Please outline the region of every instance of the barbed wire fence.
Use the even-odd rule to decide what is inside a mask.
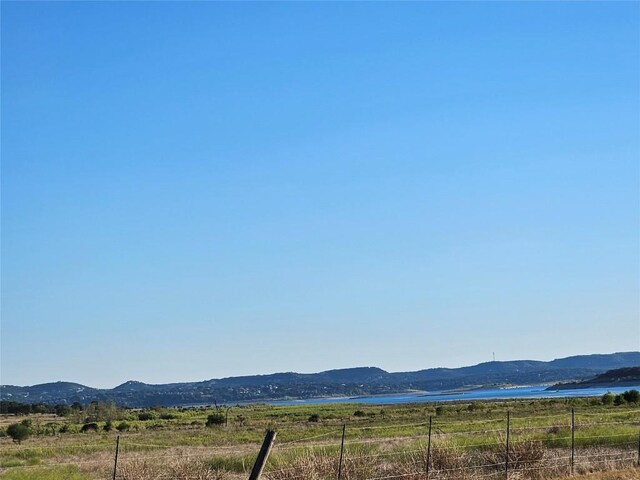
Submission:
[[[422,480],[426,479],[437,480],[497,478],[506,480],[535,479],[568,476],[578,473],[640,466],[640,420],[604,421],[590,421],[591,414],[578,414],[573,410],[568,414],[513,418],[509,413],[504,419],[493,419],[485,422],[504,423],[504,428],[492,427],[459,429],[463,426],[472,427],[472,422],[441,422],[431,417],[425,422],[412,425],[348,426],[325,433],[321,436],[337,436],[342,430],[342,437],[329,442],[310,443],[319,436],[304,438],[275,446],[270,469],[264,474],[268,480],[320,479],[355,480]],[[415,435],[390,438],[357,438],[358,432],[364,430],[406,428],[412,426],[416,429]],[[549,419],[546,425],[532,425],[531,420]],[[609,431],[615,425],[616,433]],[[514,427],[513,419],[520,423]],[[595,414],[602,418],[607,414]]]
[[[424,422],[380,425],[337,425],[329,430],[282,442],[275,442],[261,478],[268,480],[478,480],[486,478],[512,480],[555,478],[581,473],[635,467],[640,468],[640,410],[598,413],[581,413],[573,411],[563,414],[514,417],[509,413],[503,418],[466,421],[448,421],[429,416]],[[181,465],[203,465],[215,458],[244,457],[235,462],[236,471],[249,472],[256,457],[256,444],[207,446],[179,446],[137,442],[134,437],[117,436],[112,455],[91,444],[68,447],[13,447],[24,453],[30,450],[51,453],[58,449],[62,452],[69,449],[103,454],[101,459],[83,459],[80,452],[71,461],[56,462],[54,466],[94,467],[105,473],[104,477],[113,480],[207,480],[227,477],[214,475],[205,467],[200,472],[189,468],[179,473],[156,469],[168,462],[177,462]],[[9,469],[27,470],[43,468],[43,465],[21,465],[0,469],[0,473]]]

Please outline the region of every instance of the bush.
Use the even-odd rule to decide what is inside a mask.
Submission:
[[[362,417],[366,416],[366,413],[364,411],[360,410],[356,410],[353,415],[353,416],[358,417]]]
[[[130,429],[130,425],[126,422],[122,421],[124,422],[120,422],[116,427],[116,429],[120,432],[128,431]]]
[[[619,394],[615,396],[614,401],[614,405],[618,406],[621,405],[622,405],[627,402],[623,396],[624,395]]]
[[[58,428],[58,424],[54,422],[49,422],[44,425],[45,432],[49,431],[52,436],[55,435],[56,432]]]
[[[206,423],[207,428],[208,427],[219,426],[225,424],[226,420],[224,414],[220,413],[215,413],[208,415]]]
[[[308,419],[309,422],[319,422],[320,419],[319,414],[315,413],[313,414],[311,414]]]
[[[30,433],[30,428],[23,423],[15,423],[8,426],[7,430],[7,434],[12,438],[15,443],[21,444],[21,442],[25,440],[29,437]]]
[[[113,429],[113,425],[111,420],[108,420],[103,427],[103,429],[105,432],[109,432]]]
[[[147,421],[156,419],[156,414],[153,412],[140,412],[138,415],[138,419],[141,421]]]
[[[82,426],[80,430],[81,433],[85,433],[89,431],[93,431],[97,432],[99,427],[97,423],[93,422],[89,423],[87,423]]]

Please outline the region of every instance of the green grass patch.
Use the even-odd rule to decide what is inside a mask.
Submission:
[[[0,479],[5,480],[90,480],[90,477],[79,472],[77,468],[73,466],[63,466],[61,467],[44,467],[10,470],[0,475]]]

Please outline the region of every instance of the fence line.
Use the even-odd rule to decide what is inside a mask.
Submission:
[[[450,477],[451,472],[472,472],[470,478],[486,478],[501,475],[505,478],[520,478],[523,473],[547,469],[566,472],[578,466],[640,464],[640,418],[633,418],[640,410],[629,410],[622,412],[574,413],[573,422],[568,423],[571,413],[486,419],[467,422],[430,419],[424,422],[383,425],[348,425],[278,443],[274,447],[274,455],[285,454],[278,462],[295,461],[296,455],[303,452],[322,455],[328,460],[336,458],[335,467],[346,472],[363,461],[379,474],[363,480],[399,479],[408,477],[432,480]],[[171,458],[190,460],[204,460],[231,453],[251,454],[257,443],[244,443],[236,445],[173,445],[135,442],[137,435],[121,435],[112,477],[127,480],[127,475],[116,471],[116,466],[126,467],[128,462],[141,461],[158,461]],[[113,445],[103,443],[95,445],[56,445],[40,447],[16,446],[2,449],[5,454],[20,452],[39,452],[43,454],[81,455],[88,450],[95,454],[113,453]],[[16,469],[34,470],[54,466],[104,466],[106,471],[110,468],[103,458],[34,465],[19,465],[0,468],[0,472]],[[296,476],[297,465],[276,467],[271,457],[273,468],[263,474],[268,478],[291,480],[305,476]],[[522,446],[528,446],[531,441],[544,449],[541,457],[528,460]],[[556,425],[522,425],[523,420],[560,418],[565,419]],[[442,460],[433,461],[444,453],[462,464],[449,468],[443,468]],[[363,435],[370,431],[388,431],[389,435],[379,437]],[[493,436],[493,440],[476,443],[472,440],[479,435]],[[503,422],[504,428],[478,428],[494,422]],[[552,432],[545,432],[542,438],[537,438],[536,432],[559,428],[560,436]],[[424,443],[427,438],[426,426],[434,427],[426,450]],[[411,433],[393,436],[393,430],[414,429]],[[162,471],[154,479],[173,478]],[[344,461],[337,462],[337,451],[341,444],[340,455],[344,455]],[[386,470],[403,465],[401,472],[393,473]],[[592,418],[597,416],[605,421],[583,420],[585,416]],[[602,418],[623,415],[624,420]],[[602,449],[588,454],[582,453],[586,449]],[[590,431],[603,427],[611,432]],[[341,431],[352,438],[338,437]],[[506,437],[510,445],[504,452]],[[572,455],[554,455],[566,451]],[[426,464],[426,469],[412,470]],[[287,452],[292,452],[293,457],[287,458]],[[619,426],[618,432],[614,432],[613,426]],[[181,479],[188,480],[188,476],[180,475]],[[634,429],[627,432],[625,426]],[[153,449],[149,455],[147,449]]]
[[[555,471],[573,472],[575,466],[607,463],[616,465],[636,459],[640,466],[640,454],[626,447],[638,445],[640,453],[640,443],[611,441],[638,436],[637,432],[631,432],[588,435],[590,429],[617,425],[633,427],[640,425],[639,420],[631,419],[624,421],[578,421],[575,413],[506,418],[506,428],[465,429],[470,426],[485,425],[487,421],[476,422],[472,424],[461,422],[438,423],[433,438],[435,452],[447,451],[453,454],[457,452],[473,455],[474,449],[481,454],[484,447],[493,447],[491,455],[500,455],[500,449],[505,447],[503,434],[511,438],[512,449],[504,452],[504,461],[477,463],[469,463],[472,457],[458,457],[458,461],[464,461],[468,463],[454,468],[435,468],[429,472],[430,451],[424,459],[425,448],[363,454],[350,452],[353,447],[373,444],[382,445],[389,441],[404,443],[419,441],[422,446],[424,433],[398,437],[349,440],[344,442],[346,463],[368,461],[373,465],[375,461],[384,458],[421,456],[427,465],[426,478],[424,470],[401,473],[382,473],[378,476],[369,477],[365,480],[397,479],[406,477],[435,479],[452,472],[473,472],[472,478],[494,477],[501,474],[508,480],[511,474],[520,478],[523,472],[548,469]],[[535,442],[546,450],[558,451],[570,447],[556,444],[571,440],[570,455],[557,456],[534,458],[530,460],[518,458],[522,453],[518,449],[527,442]],[[546,419],[563,417],[566,422],[554,425],[521,425],[522,419]],[[571,435],[558,436],[549,433],[543,438],[530,437],[526,434],[555,428],[567,429]],[[286,480],[305,477],[295,477],[296,466],[270,470],[266,475],[270,478],[275,478],[292,471],[294,476],[285,475]],[[325,449],[322,455],[327,455],[326,449],[331,447],[337,448],[337,443],[303,444],[298,446],[309,452]],[[391,431],[395,428],[404,428],[428,426],[429,422],[415,424],[385,425],[376,427]],[[468,440],[474,436],[496,434],[499,438],[490,442],[475,443]],[[581,449],[597,448],[624,449],[616,452],[603,451],[596,454],[582,455]],[[602,412],[599,416],[621,415],[630,416],[640,410],[620,412]],[[349,433],[365,431],[375,426],[348,427]],[[286,452],[288,448],[276,446],[275,452]],[[457,426],[463,426],[460,430],[452,431]],[[505,419],[491,419],[490,421],[505,421]],[[491,469],[498,469],[493,472],[482,472]],[[541,461],[546,464],[537,467]],[[389,468],[383,464],[379,468]]]

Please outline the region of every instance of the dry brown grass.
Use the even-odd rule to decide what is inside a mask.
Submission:
[[[572,477],[573,479],[580,480],[640,480],[640,468],[631,468],[623,470],[607,472],[602,472],[589,474],[576,476]]]
[[[441,445],[432,448],[430,466],[430,478],[441,480],[475,480],[489,477],[500,478],[504,469],[504,449],[468,450],[452,445]],[[345,458],[341,477],[346,480],[360,480],[383,477],[387,480],[425,480],[425,451],[404,454],[388,456],[379,453]],[[545,449],[541,443],[536,441],[524,441],[511,445],[509,480],[544,480],[570,477],[570,467],[567,452],[559,449]],[[630,465],[629,451],[621,451],[611,447],[581,449],[574,468],[575,475],[582,475],[591,472],[612,472],[604,475],[583,478],[597,480],[640,480],[640,469],[623,470]],[[292,480],[297,479],[326,480],[336,478],[338,460],[335,454],[317,453],[308,451],[266,475],[268,480]]]
[[[228,474],[216,471],[212,469],[204,463],[186,458],[185,459],[175,458],[164,462],[160,462],[146,459],[143,457],[137,457],[124,462],[119,469],[118,478],[130,480],[228,480],[231,478]]]
[[[30,419],[34,425],[43,425],[49,422],[59,422],[61,418],[53,414],[31,414],[25,417],[19,417],[12,415],[2,414],[0,417],[0,428],[5,428],[9,425],[13,423],[17,423],[26,418]]]

